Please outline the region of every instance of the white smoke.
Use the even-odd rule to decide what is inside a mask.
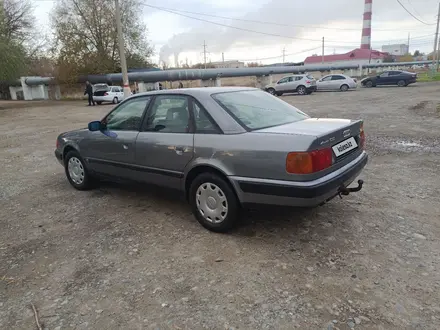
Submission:
[[[314,0],[313,5],[308,1],[296,1],[272,0],[255,11],[238,18],[250,20],[276,22],[281,24],[326,26],[332,22],[347,22],[354,28],[359,28],[359,32],[351,31],[356,37],[353,42],[360,45],[362,24],[362,17],[364,6],[364,1],[360,0],[355,1],[351,0],[349,7],[346,0]],[[233,47],[246,47],[281,44],[296,44],[294,39],[274,37],[219,26],[204,22],[199,22],[196,27],[190,29],[186,32],[175,35],[159,50],[160,61],[168,62],[170,56],[184,52],[202,52],[204,39],[208,45],[208,51],[212,53],[226,52]],[[272,25],[222,19],[185,13],[187,15],[219,23],[267,33],[294,37],[309,38],[311,33],[316,34],[314,28],[301,28]],[[373,5],[373,27],[376,17],[374,12],[381,12],[380,17],[381,21],[397,19],[395,15],[402,9],[394,4],[390,4],[389,0],[374,0]],[[318,30],[323,36],[331,34],[334,40],[338,40],[338,31],[332,30]],[[227,16],[220,14],[213,12],[212,15]],[[198,12],[195,8],[187,10]],[[344,43],[345,37],[340,37]],[[396,25],[387,27],[392,29]]]

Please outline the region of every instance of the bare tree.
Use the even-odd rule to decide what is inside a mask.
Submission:
[[[60,78],[75,77],[79,74],[100,73],[113,72],[120,69],[120,64],[115,17],[114,2],[107,0],[58,0],[53,13],[52,25],[54,29],[55,43],[54,51],[58,60]],[[148,64],[148,60],[152,53],[152,49],[149,45],[146,38],[146,28],[142,23],[140,16],[140,5],[139,0],[126,0],[121,3],[121,18],[126,46],[126,53],[128,66],[131,60],[135,62],[136,66]]]

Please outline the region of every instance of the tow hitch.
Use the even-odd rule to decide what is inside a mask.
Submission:
[[[358,186],[353,188],[349,188],[344,186],[341,186],[339,189],[339,197],[342,198],[341,194],[342,195],[346,196],[348,195],[352,192],[357,192],[361,190],[363,186],[363,180],[357,180]]]

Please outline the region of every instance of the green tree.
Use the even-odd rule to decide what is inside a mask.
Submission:
[[[56,4],[54,10],[52,24],[54,30],[55,44],[53,50],[57,59],[58,73],[60,79],[65,81],[71,79],[76,80],[77,76],[82,74],[105,73],[120,71],[120,63],[115,16],[114,2],[109,0],[59,0]],[[153,52],[146,39],[146,28],[143,24],[140,16],[141,8],[139,0],[126,0],[120,2],[121,10],[121,18],[126,50],[127,63],[145,66],[149,64],[149,59]]]

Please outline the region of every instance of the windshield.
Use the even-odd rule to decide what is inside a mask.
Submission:
[[[281,125],[309,118],[309,116],[293,106],[263,91],[252,90],[250,91],[227,92],[211,95],[215,100],[236,119],[238,123],[248,130],[254,130]]]

